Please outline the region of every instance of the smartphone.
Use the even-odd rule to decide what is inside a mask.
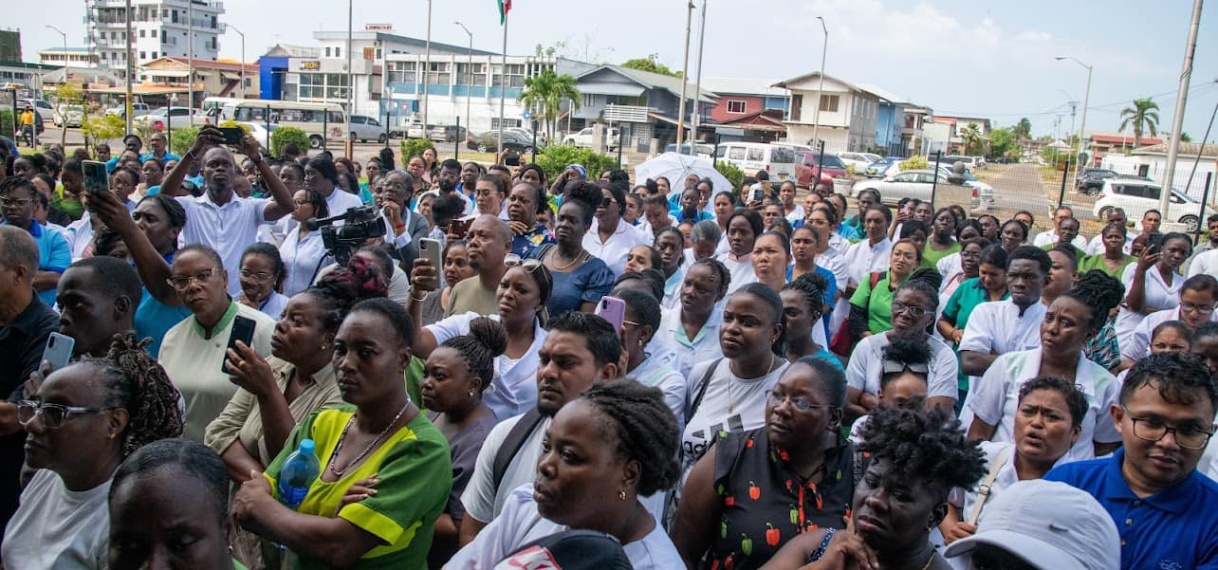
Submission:
[[[220,127],[219,129],[223,136],[225,145],[238,145],[244,135],[244,131],[238,127]]]
[[[71,337],[55,332],[51,332],[47,342],[42,357],[42,361],[49,363],[52,372],[58,370],[67,366],[70,361],[73,354],[75,340]]]
[[[1150,235],[1147,241],[1147,252],[1150,254],[1155,254],[1160,253],[1162,246],[1163,234],[1157,232]]]
[[[603,318],[612,324],[620,336],[624,322],[625,303],[622,299],[610,296],[604,296],[597,305],[594,314]]]
[[[464,238],[467,234],[474,220],[473,218],[464,220],[454,219],[449,221],[448,234],[460,236]]]
[[[236,349],[236,342],[241,341],[247,346],[251,346],[255,330],[255,321],[237,314],[234,318],[227,346],[227,349]],[[222,372],[226,374],[232,374],[227,365],[227,355],[222,362]]]
[[[764,189],[761,186],[753,188],[751,196],[749,201],[761,201],[764,199],[765,193]]]
[[[427,238],[421,238],[419,246],[420,258],[427,259],[438,272],[442,272],[442,246],[438,240]]]
[[[87,193],[94,194],[103,194],[109,191],[108,175],[105,163],[98,161],[86,160],[81,163],[84,180],[83,181]]]

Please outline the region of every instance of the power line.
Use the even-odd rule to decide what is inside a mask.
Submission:
[[[984,117],[992,118],[999,117],[1025,117],[1048,116],[1053,115],[1064,109],[1069,107],[1068,102],[1046,110],[1018,112],[993,113],[989,112],[980,113],[972,112],[936,112],[936,114],[947,116]],[[1132,98],[1119,101],[1089,106],[1087,110],[1102,110],[1109,107],[1129,104]],[[1216,87],[1213,81],[1193,87],[1189,91],[1190,95],[1200,90]],[[1134,97],[1134,99],[1163,97],[1176,94],[1179,89],[1143,97]]]

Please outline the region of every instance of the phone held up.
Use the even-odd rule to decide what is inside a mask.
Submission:
[[[109,187],[108,174],[105,163],[98,161],[86,160],[81,162],[84,186],[87,194],[94,195],[103,195],[109,191]]]
[[[255,321],[237,314],[234,318],[227,346],[227,349],[236,350],[236,342],[240,341],[247,346],[252,346],[255,329]],[[223,373],[232,375],[227,363],[227,356],[224,357],[221,369]]]

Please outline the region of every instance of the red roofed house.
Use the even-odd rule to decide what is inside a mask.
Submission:
[[[245,92],[247,97],[256,97],[259,92],[259,65],[254,64],[226,61],[205,60],[196,58],[194,62],[195,106],[199,106],[204,98],[211,96],[226,97],[239,97],[241,93],[242,68],[244,68]],[[177,87],[184,94],[188,85],[187,78],[190,74],[190,64],[187,58],[171,56],[163,56],[139,67],[138,75],[143,84],[164,88]],[[183,101],[179,105],[186,106],[187,102]]]
[[[1093,133],[1087,146],[1092,150],[1093,164],[1099,165],[1103,158],[1110,153],[1129,154],[1134,148],[1134,135],[1130,133]],[[1166,141],[1162,139],[1143,136],[1137,146],[1144,147],[1162,144]]]

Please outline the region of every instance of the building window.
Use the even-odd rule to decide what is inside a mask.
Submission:
[[[820,111],[825,112],[837,112],[839,107],[840,95],[821,95],[820,102]]]
[[[341,47],[335,47],[334,50],[334,57],[336,58],[340,58],[341,56]]]
[[[727,102],[727,113],[732,114],[745,114],[747,109],[747,105],[746,101],[731,100]]]
[[[153,51],[155,52],[151,52],[151,59],[157,59],[158,55],[157,52]]]
[[[794,122],[800,121],[801,114],[803,103],[803,94],[793,94],[791,100],[789,119]]]
[[[427,84],[432,85],[449,85],[451,82],[451,74],[448,62],[431,62],[429,65],[429,71],[427,75]]]
[[[299,78],[298,99],[320,99],[324,97],[325,79],[325,74],[307,73],[300,73]]]
[[[348,95],[347,82],[347,74],[326,74],[326,99],[347,99]]]
[[[505,116],[503,123],[505,128],[517,127],[521,127],[521,120],[517,118],[506,118]],[[492,117],[490,130],[494,131],[499,129],[499,117]]]
[[[146,36],[146,30],[142,29],[140,29],[139,36],[141,38],[145,38]]]
[[[147,52],[141,51],[139,53],[139,58],[141,61],[146,59],[146,53]]]
[[[595,95],[591,94],[582,94],[582,100],[581,105],[584,107],[594,107],[596,104],[596,99]]]
[[[381,48],[376,48],[375,51],[374,58],[376,59],[380,59],[383,57],[383,53]]]
[[[330,47],[326,47],[325,50],[325,57],[331,57],[331,49]]]
[[[387,80],[388,83],[417,83],[417,78],[416,73],[417,67],[417,63],[412,61],[409,62],[397,61],[387,63],[387,71],[388,75]]]

